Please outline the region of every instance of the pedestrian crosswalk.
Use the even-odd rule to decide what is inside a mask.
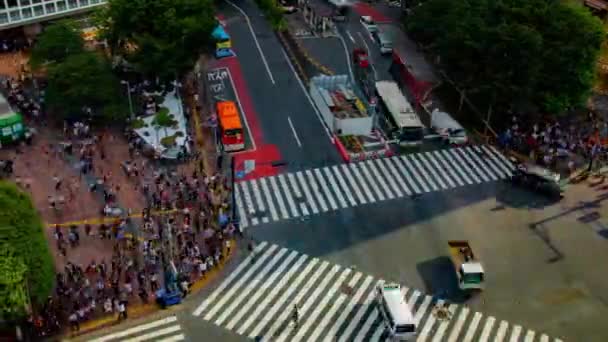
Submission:
[[[499,180],[509,176],[514,168],[513,164],[491,145],[479,145],[426,152],[388,158],[370,160],[348,164],[336,165],[240,182],[235,185],[235,198],[242,228],[268,222],[317,214],[370,203],[454,188]]]
[[[185,340],[185,336],[181,331],[181,327],[177,320],[177,316],[169,316],[164,318],[138,325],[113,333],[89,340],[87,342],[113,342],[117,341],[140,342],[148,341],[163,342],[176,342]]]
[[[194,311],[193,315],[245,337],[263,341],[340,341],[385,341],[389,339],[382,323],[374,298],[374,286],[384,281],[349,268],[343,267],[262,241],[254,250]],[[417,325],[417,341],[446,342],[492,341],[497,342],[562,342],[546,335],[470,309],[463,305],[450,304],[417,290],[402,287],[402,295],[411,308]],[[298,321],[297,326],[292,319],[294,304],[298,307]]]

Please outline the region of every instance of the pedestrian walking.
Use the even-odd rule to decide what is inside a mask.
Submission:
[[[119,313],[118,320],[127,319],[127,312],[126,303],[123,301],[121,301],[118,306],[118,311]]]

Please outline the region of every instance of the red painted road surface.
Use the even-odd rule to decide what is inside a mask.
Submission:
[[[377,23],[389,23],[393,21],[391,18],[383,14],[379,11],[371,6],[370,4],[362,2],[357,2],[353,7],[356,13],[362,16],[369,16]]]

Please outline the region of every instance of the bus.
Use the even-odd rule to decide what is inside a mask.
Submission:
[[[245,146],[243,133],[243,129],[236,104],[232,101],[218,101],[216,106],[218,121],[219,137],[224,150],[224,151],[231,152],[243,150]]]
[[[389,133],[392,139],[398,140],[400,146],[406,147],[411,146],[418,146],[423,143],[425,126],[420,119],[395,82],[391,81],[378,81],[375,84],[381,111],[385,114],[388,133]]]

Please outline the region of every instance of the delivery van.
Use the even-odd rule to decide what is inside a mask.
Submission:
[[[376,299],[378,304],[378,308],[389,336],[394,340],[411,340],[415,338],[416,334],[416,324],[413,315],[409,306],[405,300],[404,295],[399,284],[387,283],[379,283],[376,288]]]
[[[447,143],[453,145],[463,145],[468,143],[468,139],[467,134],[464,128],[454,119],[447,113],[435,109],[431,114],[431,128]]]

